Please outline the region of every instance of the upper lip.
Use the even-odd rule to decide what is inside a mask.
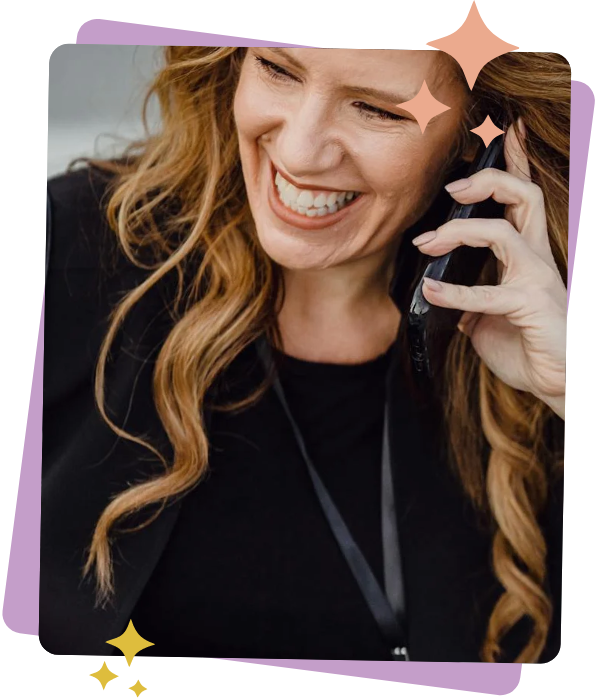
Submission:
[[[357,191],[352,189],[343,189],[328,187],[326,186],[301,184],[297,182],[280,168],[276,166],[272,163],[274,175],[277,170],[284,179],[294,185],[297,189],[301,189],[315,191],[328,191],[332,192]]]

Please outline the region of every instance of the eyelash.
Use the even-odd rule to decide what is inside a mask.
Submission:
[[[297,79],[280,66],[265,59],[259,56],[254,57],[260,69],[264,71],[272,81],[280,81],[284,82],[288,79],[297,81]],[[361,105],[358,110],[360,114],[364,119],[369,120],[377,118],[384,121],[390,120],[395,121],[401,121],[406,120],[406,118],[386,111],[362,102],[356,102],[355,104]]]

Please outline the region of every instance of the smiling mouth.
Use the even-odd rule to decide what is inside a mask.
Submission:
[[[362,193],[354,191],[340,191],[298,188],[284,178],[272,163],[272,174],[274,188],[277,194],[277,200],[290,213],[308,219],[327,218],[342,211],[352,205],[361,198]]]

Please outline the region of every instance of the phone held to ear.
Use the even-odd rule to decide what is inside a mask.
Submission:
[[[416,375],[420,380],[433,379],[440,373],[445,361],[449,345],[463,313],[459,310],[442,308],[428,303],[423,294],[424,279],[428,278],[453,284],[469,286],[476,284],[491,252],[488,248],[474,248],[463,245],[438,258],[434,258],[427,266],[414,292],[409,308],[407,329],[412,365]],[[454,203],[446,220],[476,218],[503,218],[505,206],[490,198],[482,202],[465,205]],[[505,169],[504,150],[504,133],[495,138],[486,148],[482,146],[470,167],[466,176],[470,176],[486,168]]]

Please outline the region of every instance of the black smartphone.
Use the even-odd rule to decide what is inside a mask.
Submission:
[[[424,279],[429,278],[454,284],[471,286],[476,284],[489,257],[493,253],[487,248],[474,248],[463,245],[441,257],[435,258],[428,264],[414,291],[409,308],[407,329],[412,365],[417,376],[421,379],[435,379],[443,368],[449,345],[463,313],[459,310],[447,309],[432,305],[426,300],[423,294]],[[446,220],[474,218],[503,218],[505,206],[490,198],[482,202],[465,205],[454,203]],[[466,177],[486,168],[505,169],[504,150],[504,134],[500,134],[486,147],[482,145],[468,171]],[[503,125],[504,132],[507,127]]]

